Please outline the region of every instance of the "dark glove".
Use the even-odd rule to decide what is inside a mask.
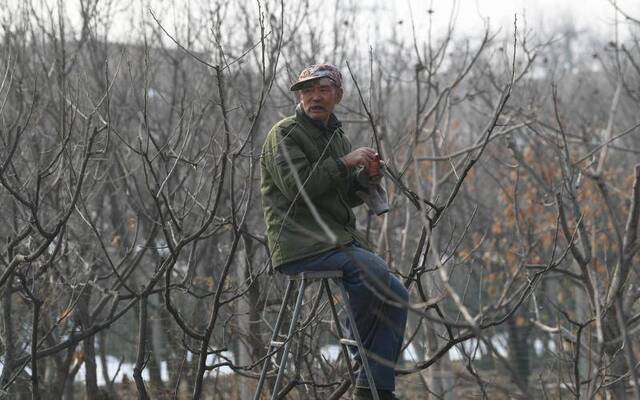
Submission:
[[[374,213],[379,216],[389,211],[389,206],[386,191],[382,185],[381,185],[385,167],[384,163],[381,163],[379,175],[373,176],[369,176],[366,167],[360,170],[356,177],[358,184],[363,190],[356,190],[356,195],[361,198]]]
[[[389,211],[389,205],[386,190],[379,184],[370,184],[367,191],[356,191],[356,195],[361,198],[374,213],[379,216]]]

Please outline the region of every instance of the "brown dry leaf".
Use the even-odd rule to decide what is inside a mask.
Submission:
[[[59,321],[62,322],[66,320],[72,315],[73,309],[71,308],[67,308],[60,314]]]
[[[594,260],[594,266],[597,273],[601,274],[605,274],[609,271],[608,270],[605,264],[604,264],[598,260]]]
[[[122,244],[122,240],[120,236],[121,235],[114,235],[111,242],[111,244],[112,246],[116,248],[120,248],[121,244]]]
[[[499,223],[497,223],[492,226],[491,231],[492,234],[497,236],[498,235],[502,234],[503,230],[501,224]]]
[[[81,351],[77,351],[73,353],[73,358],[74,364],[78,364],[83,362],[85,358],[85,353]]]

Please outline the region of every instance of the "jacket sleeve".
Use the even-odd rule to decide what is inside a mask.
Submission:
[[[356,191],[362,191],[367,190],[358,183],[357,177],[359,169],[355,168],[348,169],[341,160],[336,160],[337,163],[344,179],[344,186],[345,200],[349,207],[353,208],[364,203],[364,202],[356,193]],[[344,153],[345,155],[351,151],[352,147],[349,141],[345,139],[344,144]]]
[[[339,167],[337,160],[332,158],[311,162],[296,141],[294,135],[289,134],[291,130],[278,130],[270,135],[269,149],[272,157],[271,164],[271,171],[273,182],[290,202],[299,199],[302,188],[311,199],[315,198],[324,194],[340,185],[345,185],[346,175]]]
[[[358,196],[357,197],[356,191],[367,191],[358,182],[357,177],[357,169],[352,169],[347,171],[346,184],[347,184],[346,193],[346,201],[351,208],[361,205],[365,202]]]

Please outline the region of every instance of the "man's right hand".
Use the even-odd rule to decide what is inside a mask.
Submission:
[[[347,168],[351,168],[362,165],[366,168],[370,162],[374,161],[377,153],[374,149],[367,147],[360,147],[349,153],[341,158],[342,162],[344,163]]]

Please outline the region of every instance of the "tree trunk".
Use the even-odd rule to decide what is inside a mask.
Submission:
[[[115,390],[111,382],[110,372],[108,368],[107,351],[107,334],[106,330],[100,331],[99,338],[100,348],[99,356],[102,369],[102,376],[105,382],[106,390],[111,398],[115,398],[116,394]]]
[[[621,340],[621,333],[618,327],[618,323],[616,315],[618,305],[614,303],[604,318],[603,325],[605,343],[611,343],[605,346],[605,351],[609,359],[609,367],[606,371],[611,380],[616,379],[630,372],[624,357],[624,351],[623,344]],[[607,388],[612,399],[619,400],[624,400],[628,398],[627,393],[629,379],[628,377],[618,380]]]
[[[95,335],[92,335],[83,340],[82,345],[84,359],[85,375],[85,391],[87,400],[94,400],[98,398],[97,373],[95,345]],[[90,286],[85,288],[84,288],[76,309],[77,317],[81,323],[82,329],[88,329],[92,324],[89,307],[92,291]]]
[[[590,302],[587,294],[584,289],[580,287],[576,287],[574,293],[577,322],[578,321],[582,323],[588,320],[591,314],[590,307]],[[587,351],[581,351],[581,356],[578,362],[579,374],[581,381],[590,382],[590,371],[595,371],[595,367],[588,364],[590,363]],[[589,384],[580,386],[580,398],[591,398],[590,393]],[[583,339],[588,336],[582,335]],[[578,269],[577,264],[574,268]],[[587,333],[589,328],[588,327],[585,333]]]
[[[161,361],[165,359],[160,342],[161,325],[159,319],[150,317],[147,323],[147,340],[148,350],[150,353],[148,364],[148,368],[150,381],[150,389],[156,393],[160,393],[164,390],[164,385],[161,374]],[[152,312],[159,309],[159,295],[149,296],[149,307]]]
[[[264,350],[264,345],[260,339],[259,324],[255,322],[260,321],[259,311],[257,305],[259,294],[259,286],[257,280],[246,294],[237,303],[236,307],[238,318],[238,333],[236,336],[236,361],[238,365],[248,365],[258,358]],[[242,259],[237,270],[236,281],[240,284],[247,281],[251,273],[251,261],[254,255],[254,251],[251,239],[244,238],[245,255]],[[240,400],[248,400],[252,399],[255,391],[255,380],[247,378],[238,375],[238,395]]]
[[[527,389],[530,372],[529,353],[527,326],[518,326],[519,318],[523,318],[518,312],[515,318],[509,318],[507,321],[507,328],[509,336],[508,341],[509,350],[508,355],[510,360],[510,364],[516,368],[516,375],[522,387]]]
[[[173,333],[172,319],[171,315],[167,312],[165,307],[163,306],[160,311],[161,318],[158,322],[160,325],[160,330],[166,334],[163,338],[167,341],[162,345],[155,348],[162,349],[163,355],[161,358],[166,361],[169,377],[168,386],[173,391],[178,383],[178,379],[181,373],[180,369],[182,362],[180,350],[182,345],[179,336]],[[184,373],[181,378],[184,379]]]
[[[7,281],[4,289],[2,306],[3,312],[3,334],[1,338],[4,349],[4,363],[2,373],[0,376],[0,385],[4,386],[8,381],[12,374],[13,366],[15,357],[14,326],[12,315],[12,311],[13,307],[11,289],[13,282],[13,275]]]
[[[454,381],[449,354],[448,353],[439,360],[428,369],[428,380],[429,388],[435,399],[446,400],[452,400],[455,398],[454,387]],[[440,335],[446,335],[443,327],[441,332],[436,332],[434,323],[429,324],[425,324],[428,348],[431,357],[444,343]],[[436,296],[438,291],[436,283],[432,280],[436,278],[435,274],[427,277],[427,285],[429,296]],[[436,240],[435,235],[431,240]]]
[[[85,380],[87,400],[96,400],[98,397],[97,372],[95,345],[95,336],[91,336],[83,341],[83,348],[85,356]]]

